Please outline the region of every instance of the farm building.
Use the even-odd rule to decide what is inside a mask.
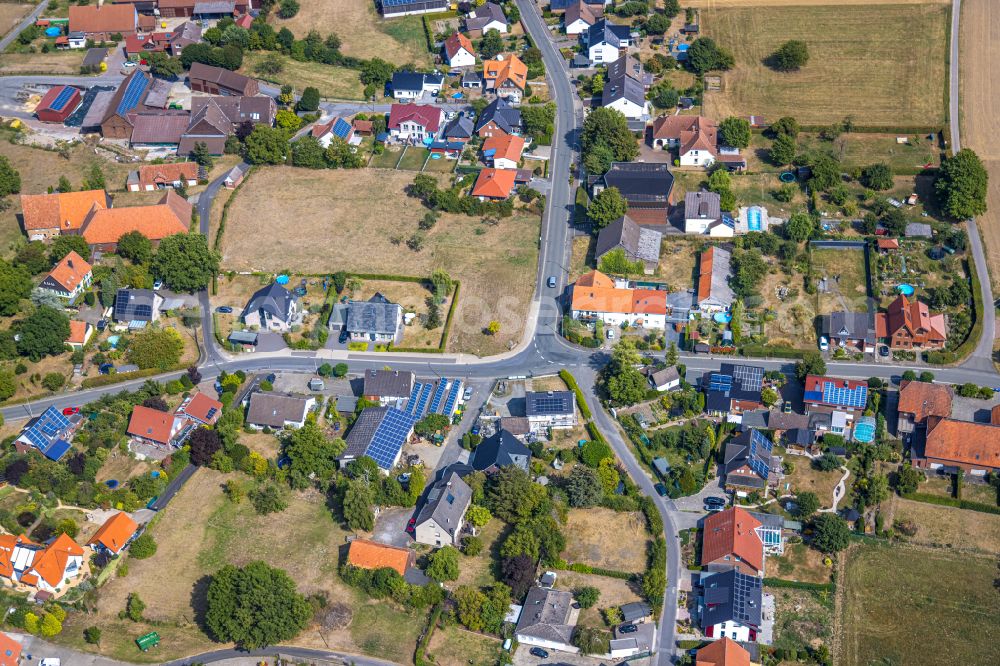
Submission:
[[[81,95],[79,89],[71,86],[55,86],[44,95],[35,110],[36,115],[41,122],[63,123],[69,115],[73,113],[81,102]]]
[[[384,18],[388,18],[445,11],[449,8],[449,0],[380,0],[379,4]]]

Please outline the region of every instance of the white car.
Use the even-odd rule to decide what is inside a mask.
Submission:
[[[825,336],[821,336],[819,340],[819,349],[824,352],[829,351],[829,341]]]
[[[39,666],[61,666],[61,660],[58,658],[44,658],[39,662]]]

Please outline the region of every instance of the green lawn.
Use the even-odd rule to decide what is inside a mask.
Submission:
[[[403,170],[420,171],[428,157],[429,153],[427,149],[410,146],[406,148],[405,152],[399,163],[398,168]]]
[[[387,147],[381,155],[374,155],[371,160],[368,166],[375,168],[381,168],[394,169],[400,158],[402,150],[398,148],[393,148]]]
[[[864,251],[854,249],[845,249],[813,248],[811,254],[817,283],[825,277],[827,281],[827,291],[818,293],[820,315],[839,310],[866,310],[867,282]]]
[[[364,603],[359,593],[358,600],[361,605],[355,608],[350,627],[351,640],[366,653],[398,663],[411,663],[417,639],[426,622],[426,612],[403,612],[387,602],[379,603]]]
[[[458,161],[442,158],[440,159],[430,159],[426,164],[424,170],[427,171],[441,173],[451,173],[455,168]]]
[[[865,666],[871,664],[984,664],[993,661],[988,655],[995,654],[1000,635],[1000,607],[994,582],[998,573],[996,556],[983,557],[937,549],[860,545],[849,556],[847,566],[841,577],[845,589],[839,664],[846,666]]]

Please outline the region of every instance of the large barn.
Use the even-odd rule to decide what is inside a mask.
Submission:
[[[380,4],[383,17],[388,18],[419,14],[447,11],[449,7],[449,0],[380,0]]]

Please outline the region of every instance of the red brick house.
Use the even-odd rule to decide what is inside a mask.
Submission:
[[[926,421],[926,436],[922,452],[918,451],[914,458],[914,464],[919,467],[936,470],[951,471],[962,469],[971,476],[983,477],[990,472],[1000,472],[1000,412],[993,410],[991,423],[974,423],[936,416],[929,416]]]
[[[223,68],[211,66],[197,62],[192,64],[189,74],[189,85],[194,92],[200,92],[215,95],[230,95],[255,96],[259,94],[259,83],[254,79]]]
[[[889,305],[886,313],[877,313],[876,318],[876,335],[879,339],[887,342],[892,349],[942,349],[947,341],[947,329],[943,314],[931,314],[927,305],[915,299],[911,301],[905,295],[901,295]]]

